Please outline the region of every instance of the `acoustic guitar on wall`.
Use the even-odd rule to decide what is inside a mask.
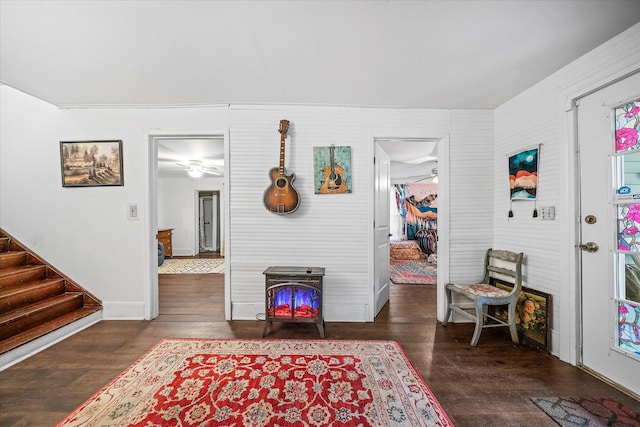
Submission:
[[[287,175],[285,171],[285,141],[289,125],[289,120],[281,120],[279,128],[280,138],[280,152],[279,167],[275,167],[270,170],[269,175],[272,182],[270,186],[264,191],[263,202],[266,208],[270,211],[277,214],[286,214],[294,212],[298,207],[300,202],[298,193],[292,184],[295,178],[295,174]]]
[[[344,169],[335,163],[335,158],[334,153],[335,149],[334,145],[329,147],[330,155],[330,165],[324,166],[323,173],[324,180],[319,190],[320,194],[345,193],[349,190],[343,178],[344,176]]]

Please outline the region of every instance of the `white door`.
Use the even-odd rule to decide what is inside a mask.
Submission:
[[[619,81],[579,100],[577,110],[580,165],[580,211],[582,298],[582,364],[590,370],[640,395],[640,199],[634,201],[633,194],[640,196],[640,142],[638,136],[640,117],[640,73]]]
[[[205,245],[205,250],[209,251],[213,251],[213,242],[215,237],[214,234],[215,234],[213,224],[214,201],[214,197],[210,196],[203,199],[204,221]]]
[[[214,214],[214,210],[216,207],[217,197],[208,195],[204,196],[200,195],[199,198],[198,221],[198,246],[199,252],[214,251],[214,244],[216,237],[216,231],[213,225],[215,219]]]
[[[389,211],[390,173],[390,159],[387,153],[382,150],[377,143],[375,146],[374,187],[374,231],[375,235],[374,240],[375,247],[374,254],[375,258],[374,263],[374,283],[375,311],[374,316],[377,315],[389,299],[390,290],[389,259],[390,209]]]

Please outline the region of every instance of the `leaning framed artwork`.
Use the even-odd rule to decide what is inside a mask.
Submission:
[[[101,140],[99,141],[60,141],[60,150],[62,181],[63,187],[119,186],[124,186],[122,144],[122,140]]]
[[[523,287],[516,306],[515,319],[517,331],[520,338],[524,339],[534,345],[549,351],[550,341],[551,295],[540,291],[525,287]],[[490,307],[490,314],[501,320],[506,321],[508,317],[507,305]],[[502,280],[491,278],[490,284],[499,288],[509,291],[513,288],[513,284]]]

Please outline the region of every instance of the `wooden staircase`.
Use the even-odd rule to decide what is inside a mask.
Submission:
[[[0,355],[6,353],[102,310],[101,301],[47,263],[0,228]]]

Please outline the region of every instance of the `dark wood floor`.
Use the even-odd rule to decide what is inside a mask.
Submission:
[[[639,412],[640,403],[580,370],[534,348],[512,345],[505,329],[484,330],[477,347],[469,347],[472,329],[470,324],[454,324],[444,327],[435,321],[435,286],[392,285],[390,302],[373,323],[326,323],[326,339],[365,339],[398,340],[449,415],[457,426],[551,426],[556,425],[528,399],[534,396],[610,396]],[[163,337],[212,337],[261,338],[263,324],[259,321],[224,321],[223,275],[210,274],[206,275],[160,275],[160,316],[152,321],[104,321],[0,373],[0,426],[50,426],[54,425],[139,358],[146,351]],[[319,338],[315,325],[274,324],[269,336],[273,338]]]

